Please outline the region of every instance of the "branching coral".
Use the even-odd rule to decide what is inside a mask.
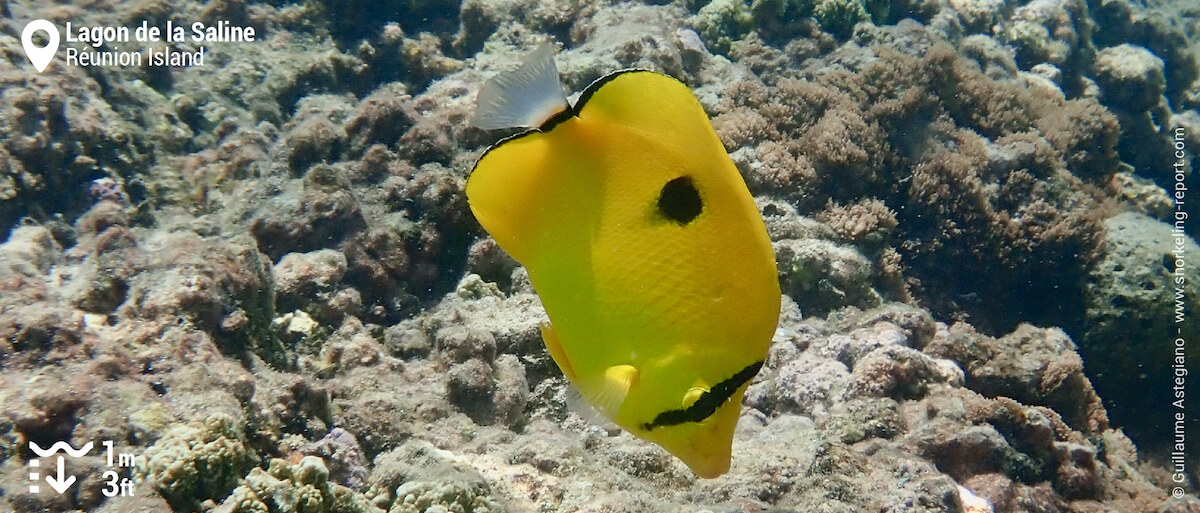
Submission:
[[[862,243],[870,245],[876,245],[884,241],[890,232],[898,226],[895,213],[880,200],[871,198],[848,206],[832,204],[823,211],[817,214],[817,220],[829,225],[842,240]]]
[[[810,192],[817,180],[816,171],[794,141],[779,143],[767,140],[759,144],[755,150],[759,165],[750,175],[750,185],[757,190],[773,192],[783,197],[791,197],[801,202]]]

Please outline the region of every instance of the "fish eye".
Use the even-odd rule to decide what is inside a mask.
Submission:
[[[657,210],[666,218],[681,225],[686,225],[696,218],[703,210],[703,205],[701,197],[690,176],[685,175],[668,181],[661,190],[657,202]]]

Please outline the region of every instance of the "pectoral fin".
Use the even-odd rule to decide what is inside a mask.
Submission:
[[[607,368],[603,376],[591,383],[581,384],[581,391],[590,402],[603,414],[611,419],[615,419],[631,388],[638,381],[639,371],[631,365],[616,365]]]
[[[568,378],[578,389],[580,394],[600,413],[609,419],[614,420],[631,388],[638,381],[639,371],[631,365],[617,365],[608,367],[602,375],[580,379],[561,345],[559,337],[550,324],[544,322],[540,327],[542,337],[552,358]]]

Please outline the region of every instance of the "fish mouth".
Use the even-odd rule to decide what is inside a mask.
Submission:
[[[717,412],[701,423],[690,423],[643,434],[647,439],[662,446],[687,465],[696,476],[705,479],[715,478],[728,472],[731,466],[732,440],[741,410],[740,398],[742,394],[740,388],[735,395],[737,402],[731,401],[720,407]]]

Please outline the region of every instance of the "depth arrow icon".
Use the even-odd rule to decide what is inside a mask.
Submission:
[[[57,456],[57,479],[53,476],[46,476],[45,481],[60,495],[68,489],[76,480],[76,475],[65,476],[65,461],[63,456]]]

